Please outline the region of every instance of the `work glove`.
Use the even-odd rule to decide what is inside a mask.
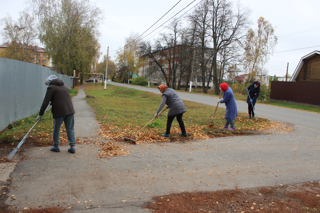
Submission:
[[[42,118],[41,114],[40,116],[39,114],[38,117],[37,116],[36,121],[40,121]]]
[[[248,89],[246,89],[246,92],[248,92]]]
[[[218,103],[221,103],[219,102],[223,99],[218,99]]]
[[[250,100],[251,104],[253,101],[251,98]]]
[[[158,116],[157,112],[154,116],[154,118],[157,118]]]

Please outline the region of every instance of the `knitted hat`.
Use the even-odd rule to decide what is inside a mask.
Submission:
[[[158,88],[162,94],[168,87],[167,85],[162,84],[158,86]]]
[[[51,81],[58,78],[56,75],[50,75],[45,81],[46,86],[47,85],[50,85]]]
[[[222,83],[221,82],[220,87],[223,91],[224,93],[228,88],[229,87],[227,83]]]

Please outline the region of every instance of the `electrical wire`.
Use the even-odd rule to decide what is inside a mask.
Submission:
[[[181,0],[178,2],[168,11],[159,19],[151,26],[136,38],[137,39],[143,35],[145,33],[156,24],[165,16],[175,7],[181,2]]]
[[[316,45],[318,46],[314,46],[302,48],[289,50],[281,51],[273,52],[275,53],[279,53],[288,52],[300,50],[312,48],[316,47],[320,47],[320,45]]]
[[[288,34],[277,36],[280,37],[285,37],[294,35],[304,33],[315,31],[320,30],[320,27],[316,27],[318,28],[307,29],[302,31],[295,32]]]
[[[141,39],[139,41],[143,40],[145,38],[161,27],[176,16],[192,4],[197,0],[194,0],[185,7],[169,19],[161,25],[152,31],[152,32],[145,36]],[[193,9],[192,7],[189,11],[192,9]],[[183,16],[185,14],[184,12]],[[179,19],[181,17],[180,15]]]
[[[148,30],[147,30],[136,38],[134,40],[137,42],[141,41],[158,29],[171,20],[180,13],[186,9],[197,0],[194,0],[186,6],[162,24],[151,32],[145,36],[138,40],[139,37],[150,29],[150,28],[156,24],[156,23],[152,25],[152,26],[148,28]],[[202,2],[203,0],[200,1],[200,2],[186,12],[181,15],[181,16],[177,18],[179,19],[180,18],[192,9]],[[117,50],[113,50],[109,52],[111,52],[120,51],[124,49],[125,48],[120,48]],[[160,18],[157,22],[163,17],[171,10],[173,9],[171,8],[165,15]],[[177,4],[174,6],[175,7]]]

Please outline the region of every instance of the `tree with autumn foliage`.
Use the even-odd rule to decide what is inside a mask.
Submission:
[[[133,74],[138,74],[140,66],[139,55],[139,44],[137,40],[137,35],[131,35],[130,37],[125,39],[125,43],[124,47],[120,49],[117,53],[116,63],[117,63],[119,74],[119,81],[124,82],[130,78],[132,78]]]
[[[89,0],[32,0],[34,12],[39,22],[39,39],[45,46],[45,51],[52,60],[52,62],[58,72],[73,76],[73,70],[75,70],[83,76],[91,72],[99,57],[100,51],[100,45],[98,42],[98,38],[99,34],[98,29],[99,24],[102,19],[102,11],[98,8],[90,4]]]
[[[114,62],[115,61],[113,61],[109,59],[108,60],[108,79],[114,79],[114,78],[116,74],[116,66]],[[104,73],[105,75],[106,71],[106,62],[107,56],[105,56],[107,55],[103,56],[103,61],[97,64],[96,69],[96,73]]]
[[[277,43],[277,37],[274,33],[274,29],[270,23],[262,17],[260,17],[257,22],[259,27],[255,30],[251,28],[249,29],[247,34],[246,41],[244,60],[244,66],[248,74],[248,82],[252,82],[256,80],[257,76],[265,75],[266,71],[263,69],[265,64],[268,62],[270,54],[271,56]]]
[[[24,12],[20,12],[20,16],[18,21],[14,21],[11,16],[6,17],[1,20],[4,25],[2,32],[3,38],[8,45],[5,51],[1,55],[1,57],[22,61],[28,62],[32,63],[34,59],[35,51],[34,43],[37,36],[35,25],[35,20],[28,12],[22,11]]]

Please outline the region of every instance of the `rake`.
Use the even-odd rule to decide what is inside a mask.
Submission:
[[[20,142],[16,148],[12,151],[9,154],[7,158],[8,160],[12,160],[11,159],[16,153],[22,145],[26,139],[28,135],[30,132],[34,127],[40,120],[41,119],[37,119],[35,123],[31,128]],[[45,111],[46,112],[51,106],[50,104],[49,104]]]
[[[147,126],[157,118],[155,116],[153,119],[149,121],[146,125],[136,132],[129,138],[130,137],[124,137],[125,142],[126,141],[130,141],[134,143],[135,144],[136,144],[136,140],[133,139],[133,138],[136,134],[140,132]],[[166,108],[161,111],[158,115],[159,116],[167,109],[170,107],[166,106]]]

